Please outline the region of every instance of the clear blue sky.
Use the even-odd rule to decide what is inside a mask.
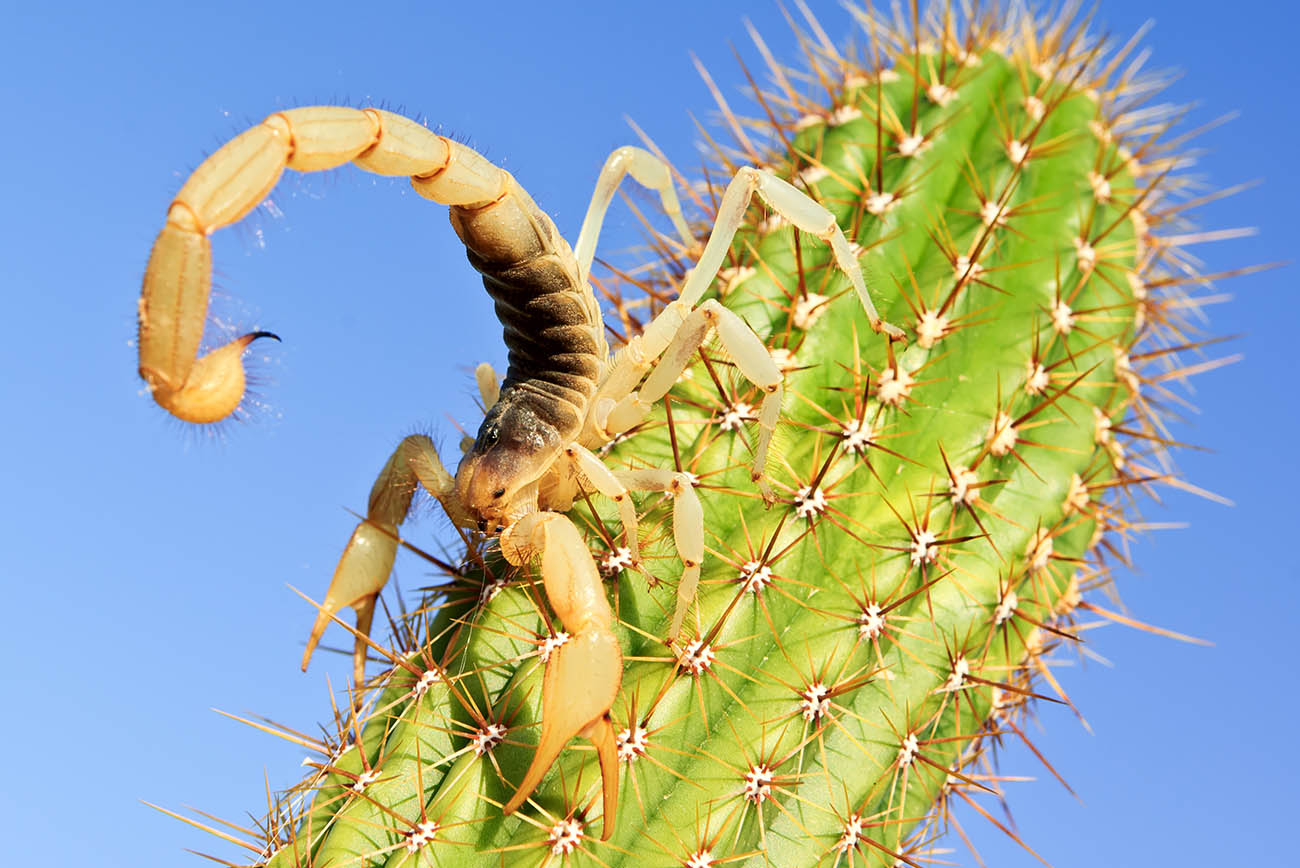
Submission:
[[[0,644],[7,665],[1,721],[6,785],[0,789],[0,839],[13,864],[202,865],[185,847],[243,857],[136,800],[239,818],[261,805],[264,768],[276,788],[293,781],[302,754],[209,711],[257,712],[310,732],[326,712],[328,672],[341,685],[347,662],[325,654],[306,677],[295,668],[312,613],[285,585],[320,595],[379,465],[399,435],[430,428],[454,443],[452,419],[473,419],[468,369],[483,359],[502,364],[499,326],[440,209],[391,183],[349,170],[292,182],[275,193],[281,212],[217,237],[221,313],[284,336],[260,367],[266,411],[210,437],[178,428],[140,394],[132,345],[139,277],[170,196],[206,152],[273,109],[325,101],[378,102],[430,117],[513,171],[566,233],[575,233],[601,160],[633,137],[623,116],[636,120],[685,168],[696,162],[690,111],[707,118],[712,104],[689,59],[695,51],[730,95],[743,83],[729,45],[757,65],[741,21],[748,14],[779,56],[793,58],[792,41],[774,1],[713,3],[660,0],[652,4],[498,3],[439,4],[241,3],[5,3],[0,41],[2,294],[9,316],[0,351],[0,573],[9,614]],[[1277,864],[1296,810],[1294,647],[1300,573],[1295,557],[1297,392],[1285,353],[1296,346],[1295,266],[1223,284],[1236,299],[1214,311],[1216,333],[1245,333],[1229,348],[1247,360],[1196,380],[1200,412],[1175,434],[1210,451],[1183,453],[1180,465],[1192,482],[1237,501],[1233,509],[1175,493],[1146,509],[1152,522],[1190,522],[1190,528],[1144,536],[1133,548],[1138,569],[1119,585],[1134,616],[1215,641],[1206,649],[1112,627],[1091,637],[1090,647],[1114,664],[1065,673],[1065,684],[1093,728],[1090,734],[1068,713],[1046,707],[1037,741],[1080,796],[1070,797],[1021,749],[1006,752],[1003,770],[1040,778],[1011,788],[1019,831],[1057,867]],[[1240,110],[1241,117],[1200,137],[1200,170],[1212,188],[1261,178],[1263,184],[1199,212],[1204,227],[1259,226],[1258,237],[1198,247],[1208,272],[1297,256],[1295,10],[1281,4],[1102,0],[1097,20],[1124,36],[1154,16],[1152,66],[1182,71],[1168,96],[1197,104],[1195,123]],[[980,819],[962,818],[990,866],[1036,864]],[[634,241],[635,222],[619,207],[608,236],[614,249]],[[849,26],[837,3],[816,3],[831,34]],[[397,575],[407,589],[423,581],[419,564],[400,561]]]

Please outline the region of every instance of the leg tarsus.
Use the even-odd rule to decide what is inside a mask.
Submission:
[[[697,593],[700,574],[700,564],[693,564],[686,567],[679,583],[676,604],[672,621],[665,643],[673,646],[680,634],[682,625],[686,614]]]

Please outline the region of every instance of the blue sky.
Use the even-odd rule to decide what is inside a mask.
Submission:
[[[757,66],[741,20],[748,15],[780,58],[795,55],[776,3],[658,3],[385,4],[370,13],[353,4],[6,4],[0,41],[0,102],[8,119],[0,139],[2,287],[11,314],[0,348],[0,572],[10,613],[0,646],[9,665],[0,735],[8,748],[0,827],[14,863],[124,865],[201,864],[183,848],[237,854],[140,804],[191,805],[234,820],[262,805],[265,771],[276,788],[293,782],[302,753],[209,711],[256,712],[310,732],[327,711],[327,673],[340,685],[348,664],[325,654],[305,677],[295,667],[313,613],[286,585],[320,595],[378,468],[399,436],[427,429],[454,443],[454,419],[474,419],[469,370],[481,360],[503,363],[499,326],[440,209],[394,183],[347,170],[292,181],[274,194],[281,217],[265,212],[217,237],[218,313],[280,332],[285,343],[259,352],[262,405],[253,422],[198,434],[171,422],[140,394],[132,345],[139,277],[170,197],[204,154],[274,109],[321,102],[377,102],[426,116],[513,171],[565,232],[575,234],[598,167],[612,148],[635,140],[624,118],[634,119],[685,169],[698,163],[690,113],[707,120],[713,104],[689,61],[694,51],[730,96],[744,83],[730,45]],[[1092,725],[1090,734],[1068,713],[1045,708],[1035,740],[1080,796],[1070,797],[1023,749],[1006,751],[1003,771],[1040,778],[1011,788],[1019,831],[1055,866],[1275,863],[1296,807],[1292,660],[1300,571],[1288,547],[1295,513],[1297,392],[1284,359],[1298,324],[1294,266],[1223,283],[1235,299],[1214,311],[1214,332],[1245,335],[1230,346],[1246,360],[1195,380],[1199,412],[1175,433],[1207,450],[1181,454],[1188,479],[1237,502],[1230,508],[1178,493],[1145,507],[1150,520],[1191,525],[1142,537],[1120,588],[1133,615],[1216,643],[1208,649],[1110,627],[1089,643],[1112,664],[1065,673],[1065,685]],[[1168,96],[1195,104],[1194,124],[1239,110],[1241,117],[1198,138],[1199,172],[1212,189],[1258,179],[1264,183],[1198,212],[1206,228],[1259,227],[1258,236],[1197,247],[1207,272],[1295,257],[1300,173],[1286,160],[1296,152],[1294,9],[1261,0],[1219,3],[1102,0],[1097,19],[1122,36],[1154,17],[1152,67],[1181,71]],[[990,866],[1037,864],[980,819],[962,819]],[[635,243],[635,220],[616,206],[604,250]],[[832,3],[815,5],[830,34],[847,32],[847,15]],[[400,561],[397,576],[408,589],[423,581],[420,565]]]

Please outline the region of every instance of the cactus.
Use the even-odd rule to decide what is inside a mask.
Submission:
[[[771,62],[762,123],[741,120],[721,101],[729,145],[714,145],[715,172],[690,187],[703,231],[721,186],[741,165],[755,164],[795,181],[833,212],[855,246],[882,315],[910,332],[906,348],[875,335],[825,246],[753,208],[712,293],[754,326],[786,373],[787,398],[771,465],[779,502],[769,508],[749,481],[755,392],[714,349],[688,371],[650,422],[610,447],[612,465],[674,467],[696,475],[709,537],[698,600],[676,645],[664,644],[681,567],[671,543],[671,512],[662,497],[639,500],[647,565],[658,581],[621,569],[613,508],[593,500],[573,513],[603,565],[627,664],[618,704],[621,816],[608,843],[599,840],[600,780],[592,751],[571,746],[520,815],[500,811],[528,762],[537,736],[542,662],[557,638],[532,572],[512,570],[492,547],[471,546],[462,565],[441,564],[449,579],[396,625],[383,672],[356,694],[362,711],[341,707],[314,770],[267,818],[260,862],[271,866],[544,864],[669,866],[862,864],[916,866],[933,860],[949,804],[998,791],[990,756],[996,738],[1018,735],[1033,700],[1068,701],[1052,663],[1074,652],[1076,612],[1109,613],[1088,597],[1111,581],[1112,536],[1124,531],[1134,489],[1176,481],[1168,468],[1159,393],[1189,343],[1176,247],[1161,238],[1178,163],[1157,143],[1164,128],[1137,111],[1151,85],[1126,67],[1129,45],[1113,51],[1070,15],[1051,21],[989,7],[964,16],[944,7],[907,25],[856,9],[869,40],[857,58],[810,38],[807,65],[828,102],[808,98],[797,74]],[[655,244],[656,261],[601,280],[617,334],[628,335],[677,289],[691,263],[670,244]]]

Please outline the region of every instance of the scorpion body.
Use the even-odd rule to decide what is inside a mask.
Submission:
[[[344,549],[306,646],[304,669],[327,626],[344,607],[355,609],[354,678],[361,688],[376,600],[389,575],[414,491],[422,486],[439,500],[455,524],[499,537],[501,552],[513,565],[538,564],[546,595],[568,637],[538,637],[538,654],[549,648],[543,682],[541,734],[533,761],[503,812],[512,813],[531,795],[570,739],[584,735],[595,743],[603,787],[603,838],[611,835],[619,796],[617,746],[610,712],[622,679],[622,659],[605,590],[583,535],[564,514],[581,490],[594,490],[617,503],[630,563],[640,569],[636,511],[629,491],[662,491],[673,498],[673,540],[684,567],[666,643],[674,644],[694,596],[704,552],[703,512],[689,474],[647,467],[613,472],[592,451],[639,424],[673,385],[707,337],[715,332],[739,371],[764,394],[751,476],[769,503],[774,497],[764,478],[767,448],[780,413],[783,377],[762,342],[737,315],[705,295],[755,194],[797,227],[830,244],[837,267],[849,277],[874,329],[898,339],[903,333],[878,318],[853,251],[829,211],[786,182],[751,167],[740,168],[721,198],[713,231],[675,299],[612,359],[588,276],[603,215],[626,174],[658,193],[684,250],[693,252],[697,241],[685,223],[667,165],[643,149],[616,149],[603,168],[576,244],[572,248],[511,175],[468,148],[389,111],[321,106],[279,112],[232,140],[203,162],[174,198],[147,265],[139,305],[139,370],[156,402],[178,418],[195,423],[217,422],[236,410],[244,393],[243,352],[253,340],[270,334],[257,330],[199,356],[210,285],[210,233],[243,217],[269,193],[285,168],[312,172],[351,162],[376,174],[406,176],[420,195],[449,206],[451,221],[496,305],[509,354],[508,376],[499,391],[490,368],[479,376],[487,417],[453,478],[424,434],[405,437],[386,462],[371,490],[367,512]]]

